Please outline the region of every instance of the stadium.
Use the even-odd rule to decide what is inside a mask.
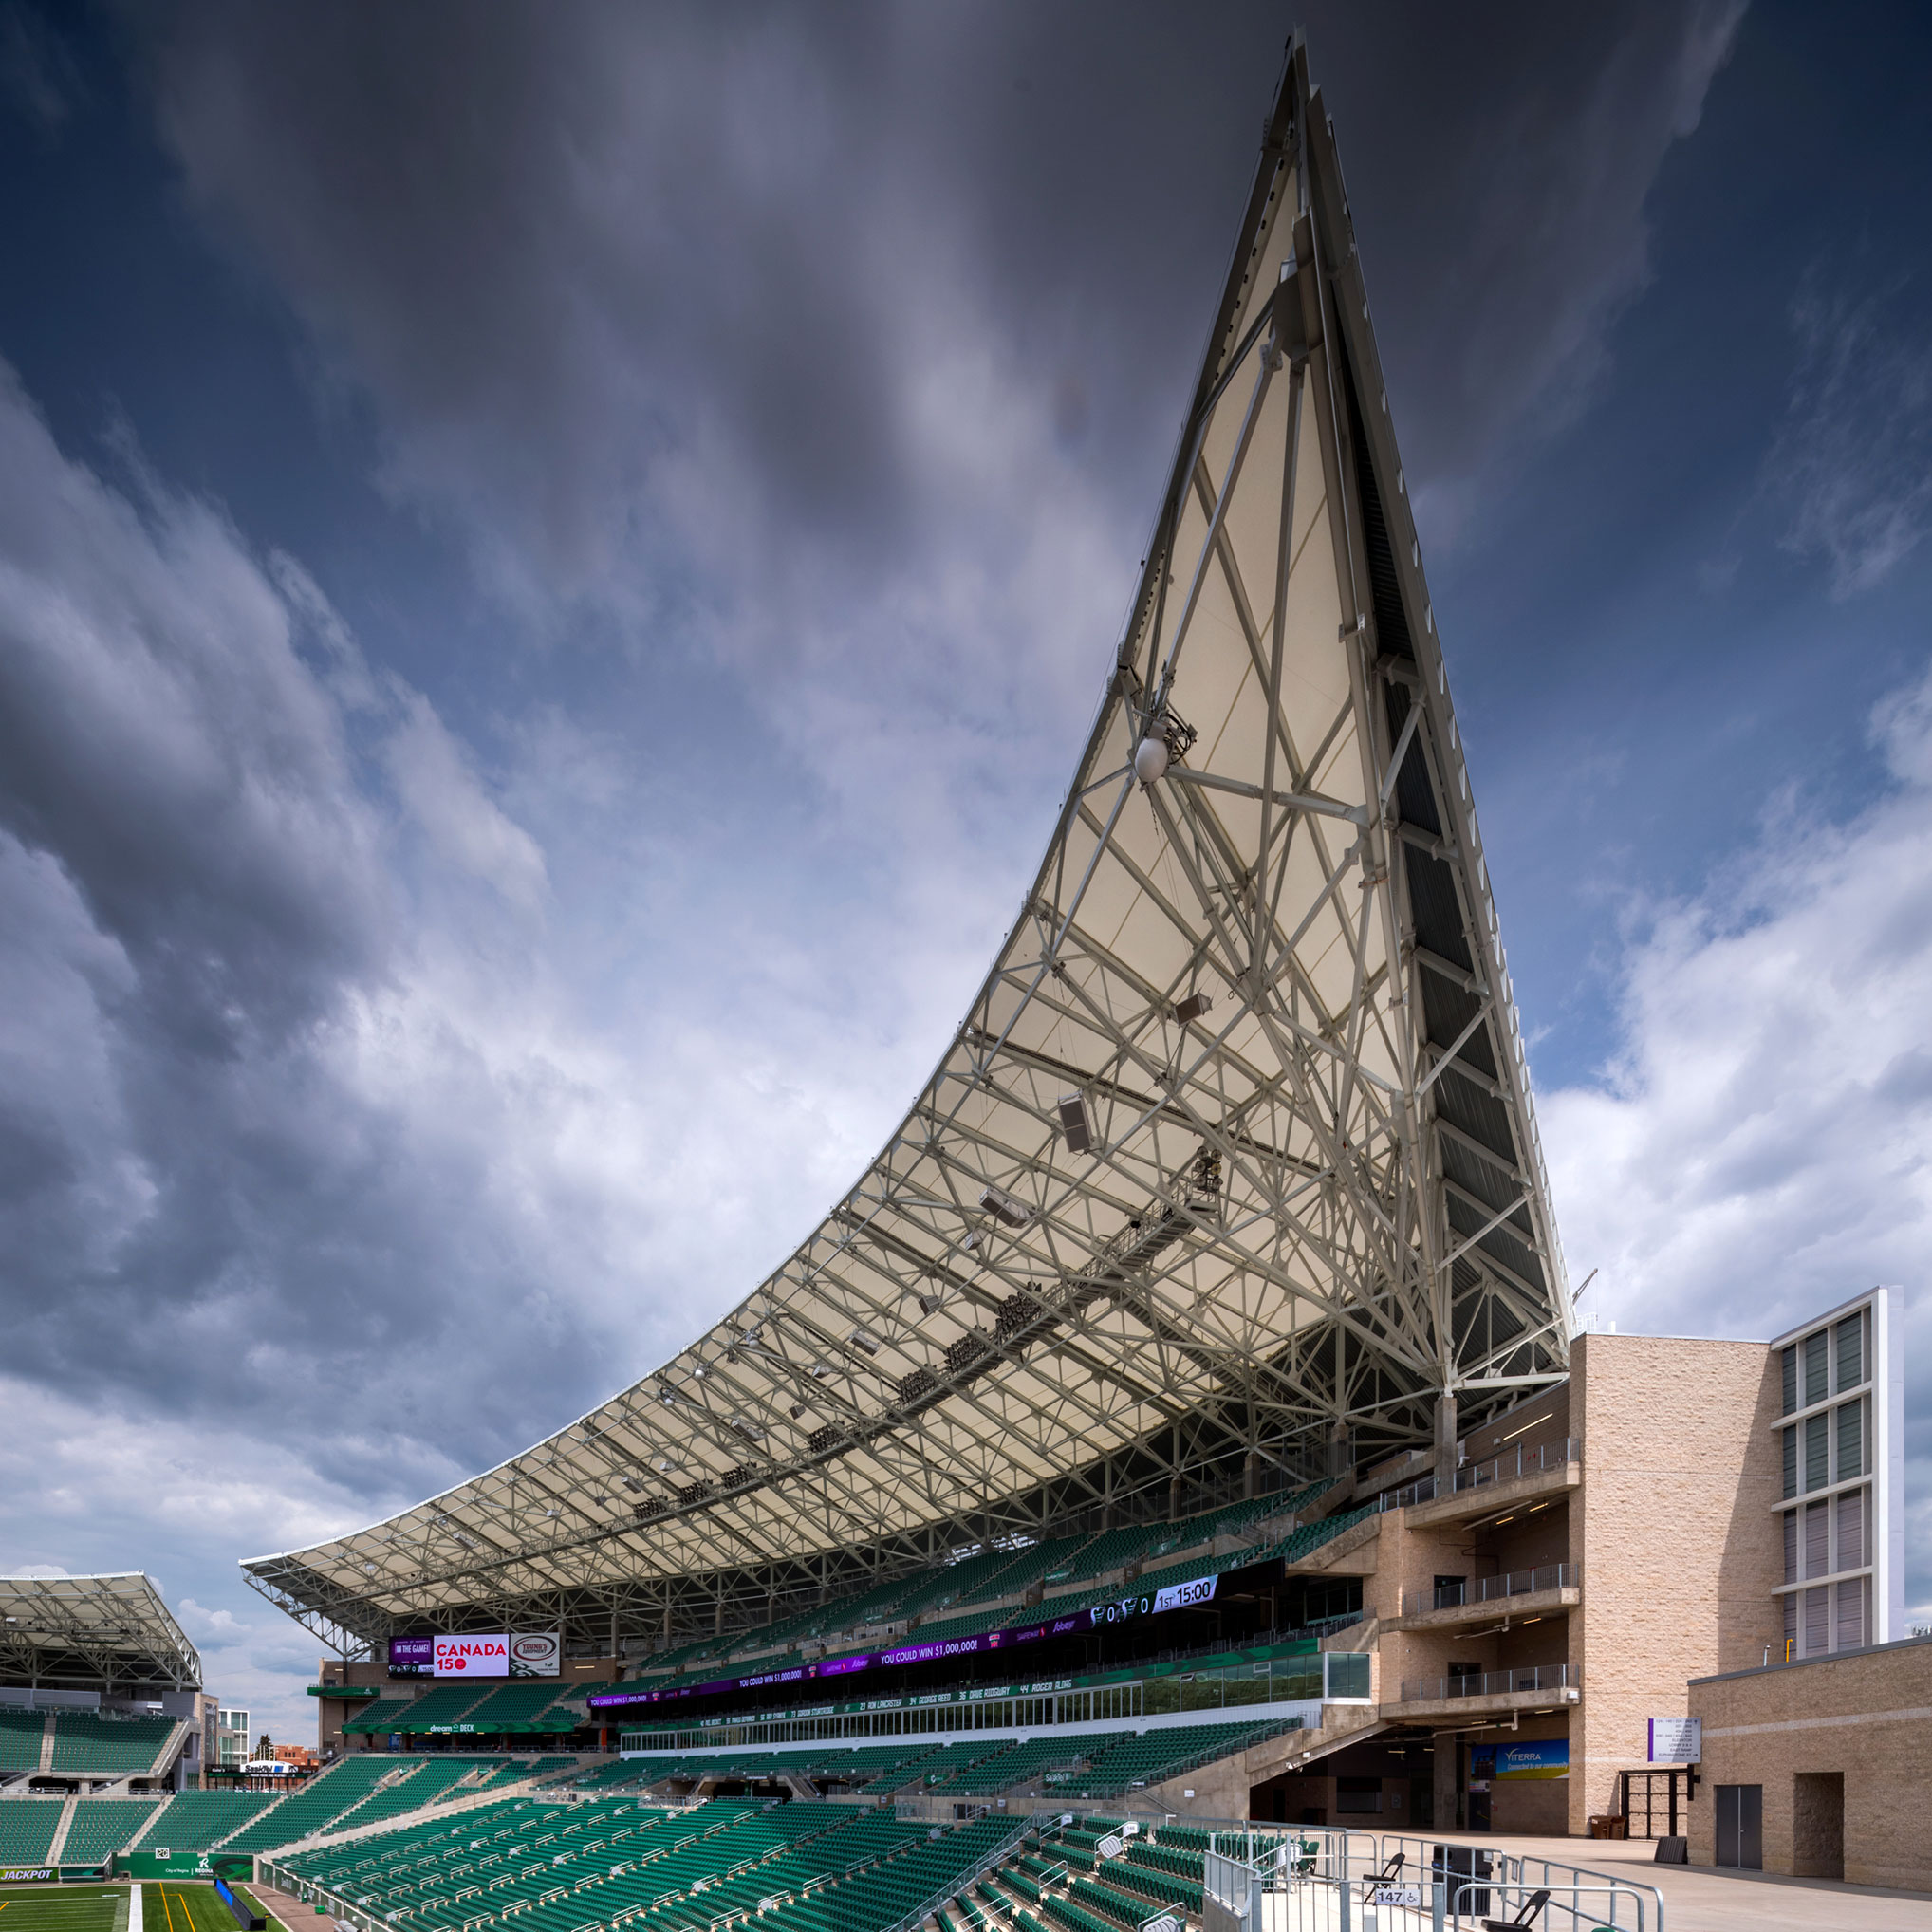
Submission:
[[[250,1559],[248,1580],[328,1653],[312,1687],[324,1769],[289,1789],[189,1789],[195,1716],[112,1789],[55,1710],[1,1707],[0,1861],[157,1875],[232,1871],[363,1930],[602,1932],[639,1922],[780,1932],[1144,1932],[1255,1923],[1261,1881],[1337,1888],[1308,1923],[1346,1923],[1347,1885],[1428,1866],[1452,1910],[1460,1881],[1488,1880],[1487,1857],[1410,1833],[1628,1834],[1679,1841],[1708,1864],[1773,1865],[1830,1822],[1793,1779],[1836,1775],[1836,1875],[1908,1884],[1921,1855],[1868,1819],[1845,1770],[1793,1772],[1782,1787],[1700,1776],[1693,1726],[1700,1682],[1781,1671],[1781,1696],[1829,1698],[1851,1664],[1923,1671],[1924,1647],[1904,1643],[1900,1318],[1896,1290],[1871,1290],[1766,1345],[1584,1332],[1557,1237],[1517,1011],[1335,148],[1335,131],[1292,42],[1114,669],[1027,899],[930,1080],[857,1184],[767,1280],[669,1363],[497,1468],[420,1505],[319,1546]],[[197,1665],[177,1630],[170,1697],[198,1692]],[[1844,1695],[1873,1708],[1904,1693],[1863,1681]]]

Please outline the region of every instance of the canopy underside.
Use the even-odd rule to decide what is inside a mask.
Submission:
[[[934,1076],[868,1170],[808,1242],[708,1335],[574,1425],[447,1495],[335,1542],[246,1565],[255,1586],[339,1642],[371,1642],[391,1629],[562,1616],[599,1639],[743,1616],[1001,1535],[1033,1535],[1089,1508],[1157,1515],[1222,1483],[1304,1477],[1331,1458],[1427,1440],[1437,1394],[1457,1392],[1469,1415],[1565,1372],[1569,1306],[1505,960],[1328,126],[1293,46],[1130,625],[1044,861],[1006,943]]]

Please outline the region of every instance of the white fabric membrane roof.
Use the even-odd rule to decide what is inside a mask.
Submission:
[[[1439,1390],[1476,1409],[1565,1372],[1570,1313],[1509,976],[1328,123],[1293,44],[1133,613],[1071,787],[1012,932],[938,1068],[872,1164],[809,1239],[708,1334],[580,1421],[445,1495],[333,1542],[245,1565],[254,1585],[314,1627],[363,1642],[401,1626],[551,1616],[594,1599],[619,1626],[656,1629],[723,1592],[763,1606],[862,1551],[910,1561],[1139,1487],[1169,1496],[1230,1458],[1305,1472],[1341,1429],[1365,1447],[1426,1440]]]
[[[196,1650],[171,1614],[153,1582],[142,1572],[77,1576],[0,1578],[0,1682],[36,1682],[44,1687],[126,1690],[199,1688],[201,1668]]]

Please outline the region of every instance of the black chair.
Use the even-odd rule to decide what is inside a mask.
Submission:
[[[1508,1919],[1485,1918],[1480,1922],[1484,1932],[1520,1932],[1533,1925],[1551,1896],[1548,1888],[1534,1891],[1527,1897],[1514,1917]]]
[[[1402,1849],[1397,1849],[1390,1855],[1384,1867],[1372,1875],[1367,1882],[1372,1885],[1385,1885],[1395,1881],[1404,1863],[1405,1855]]]

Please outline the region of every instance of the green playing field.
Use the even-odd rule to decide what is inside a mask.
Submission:
[[[110,1886],[44,1886],[0,1891],[0,1932],[128,1932],[132,1886],[124,1885]],[[238,1932],[236,1922],[210,1885],[148,1882],[142,1884],[143,1932]]]
[[[129,1886],[47,1886],[0,1891],[0,1932],[123,1932],[127,1924]]]
[[[143,1887],[143,1932],[237,1932],[237,1923],[210,1884],[147,1883]],[[0,1932],[10,1932],[2,1920]]]

